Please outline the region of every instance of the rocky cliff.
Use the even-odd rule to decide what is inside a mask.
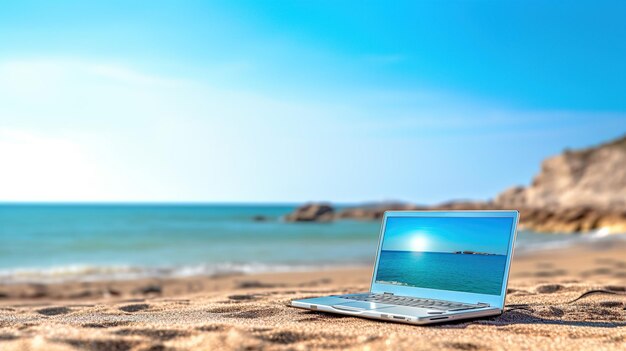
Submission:
[[[531,185],[527,187],[515,187],[507,190],[496,197],[494,204],[505,207],[557,208],[588,207],[611,210],[626,209],[626,136],[617,140],[591,148],[571,151],[567,150],[562,154],[548,158],[542,164],[540,173],[533,180]]]

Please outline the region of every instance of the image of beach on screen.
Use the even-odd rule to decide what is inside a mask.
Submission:
[[[501,294],[509,247],[510,234],[513,224],[513,217],[499,217],[478,218],[470,217],[389,217],[387,220],[375,279],[375,283],[473,293],[495,295]]]

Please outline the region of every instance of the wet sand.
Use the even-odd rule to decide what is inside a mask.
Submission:
[[[509,286],[506,311],[503,315],[486,319],[430,326],[412,326],[295,309],[287,306],[292,299],[331,294],[361,292],[368,289],[372,268],[347,268],[312,272],[239,275],[160,280],[154,279],[114,282],[0,285],[0,350],[217,350],[226,349],[265,350],[320,349],[393,350],[403,349],[418,350],[442,349],[447,350],[578,350],[623,350],[626,343],[626,245],[615,244],[603,247],[581,247],[544,252],[514,258]]]

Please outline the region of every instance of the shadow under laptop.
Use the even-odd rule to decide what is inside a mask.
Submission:
[[[494,317],[487,317],[463,321],[449,322],[419,326],[414,327],[433,328],[440,328],[461,329],[473,325],[509,326],[518,324],[555,325],[584,327],[613,328],[626,327],[626,322],[590,321],[567,320],[563,319],[559,320],[546,318],[534,315],[530,312],[513,310],[505,312],[500,316]],[[363,319],[351,316],[312,311],[305,311],[301,313],[307,317],[298,319],[299,322],[310,322],[343,319],[357,319],[361,321],[367,321],[367,319]],[[399,324],[390,321],[380,320],[371,320],[372,323],[380,323]]]
[[[550,319],[534,315],[532,313],[514,310],[512,311],[504,312],[501,316],[478,319],[469,321],[450,322],[443,324],[425,326],[425,327],[438,328],[464,328],[470,325],[482,325],[505,326],[520,324],[533,324],[573,326],[582,327],[613,328],[626,327],[626,322],[592,321],[575,320],[565,319]]]
[[[583,327],[616,328],[626,326],[623,316],[626,309],[626,302],[621,301],[626,295],[622,287],[606,287],[602,289],[587,290],[573,300],[556,304],[540,303],[509,304],[505,306],[505,312],[501,315],[493,317],[488,317],[467,321],[450,322],[433,326],[433,327],[464,328],[470,325],[486,325],[503,326],[521,324],[578,326]],[[582,301],[589,296],[610,296],[613,300]]]

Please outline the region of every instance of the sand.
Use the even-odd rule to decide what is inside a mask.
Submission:
[[[283,273],[158,280],[152,279],[117,282],[0,285],[0,350],[258,350],[343,349],[368,350],[564,350],[626,350],[626,246],[614,243],[612,247],[591,248],[582,247],[551,251],[514,258],[505,311],[503,315],[486,319],[430,326],[412,326],[295,309],[287,306],[290,300],[329,294],[367,291],[372,268],[359,267],[296,273]]]

